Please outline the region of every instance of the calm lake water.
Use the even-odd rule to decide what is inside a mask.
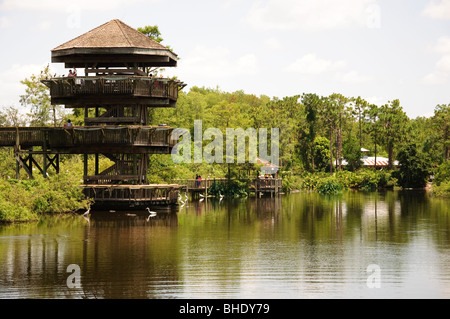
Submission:
[[[337,197],[327,197],[312,193],[299,193],[272,198],[192,202],[175,214],[160,214],[147,220],[147,212],[130,212],[126,214],[115,212],[93,213],[89,220],[77,215],[47,217],[38,223],[11,225],[0,225],[0,298],[294,298],[450,298],[450,232],[449,201],[430,198],[427,193],[412,191],[404,192],[391,191],[379,193],[365,193],[349,192]],[[80,277],[69,277],[78,273],[68,266],[78,267]],[[68,287],[68,278],[71,283],[80,283],[79,287]]]

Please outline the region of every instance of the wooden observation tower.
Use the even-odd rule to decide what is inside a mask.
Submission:
[[[59,170],[59,154],[84,154],[84,182],[82,186],[87,196],[93,198],[98,207],[130,208],[167,207],[176,204],[179,186],[175,184],[149,184],[147,176],[148,154],[169,154],[177,141],[172,139],[172,128],[162,125],[151,126],[149,122],[149,108],[160,107],[176,107],[178,93],[185,85],[177,80],[162,78],[154,78],[147,72],[152,67],[175,67],[177,63],[177,55],[167,48],[127,25],[119,20],[112,20],[51,50],[52,62],[64,63],[65,68],[84,70],[84,76],[50,78],[42,82],[50,88],[51,104],[63,105],[67,108],[78,108],[84,111],[84,126],[67,128],[0,128],[0,146],[14,146],[18,170],[23,167],[32,178],[32,163],[45,175],[48,168]],[[103,171],[99,171],[99,159],[101,155],[111,160],[113,164]],[[32,156],[43,155],[43,167],[39,166]]]

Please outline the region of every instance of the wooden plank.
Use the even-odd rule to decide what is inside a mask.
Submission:
[[[96,181],[101,180],[139,180],[139,176],[135,175],[85,175],[84,178],[85,181],[88,180]]]
[[[140,121],[141,120],[137,117],[98,117],[94,118],[85,118],[85,122],[86,124],[103,123],[107,124],[126,123],[139,123]]]
[[[104,74],[108,74],[133,75],[147,76],[147,74],[141,70],[136,68],[128,68],[124,69],[114,68],[107,68],[109,69],[103,68],[86,68],[85,70],[85,74],[95,73],[96,74],[100,74],[98,73]]]

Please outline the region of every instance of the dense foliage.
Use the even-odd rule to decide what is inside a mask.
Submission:
[[[408,118],[398,100],[390,101],[384,105],[379,106],[369,103],[360,97],[346,97],[340,94],[321,96],[314,94],[305,94],[281,98],[247,94],[242,91],[224,92],[217,88],[202,88],[193,86],[186,92],[180,91],[177,108],[156,109],[150,112],[150,124],[166,124],[173,127],[186,128],[194,137],[194,120],[202,120],[202,134],[208,128],[217,128],[226,136],[226,128],[266,128],[270,134],[270,129],[279,127],[279,160],[284,190],[303,189],[316,190],[323,193],[338,193],[344,189],[353,188],[369,191],[382,187],[392,187],[397,184],[402,187],[424,187],[428,181],[430,174],[435,174],[436,194],[442,195],[448,192],[450,147],[448,129],[450,104],[436,106],[433,117]],[[34,218],[36,213],[68,211],[87,206],[77,186],[82,177],[81,156],[69,156],[62,158],[62,164],[65,168],[59,176],[51,176],[47,179],[40,178],[30,181],[24,175],[15,181],[15,163],[11,150],[3,149],[0,153],[1,164],[0,171],[0,219],[5,220]],[[46,68],[40,75],[34,75],[22,82],[26,87],[26,94],[21,102],[30,108],[30,114],[19,114],[13,107],[4,107],[0,112],[0,125],[59,125],[70,118],[75,125],[82,125],[85,115],[77,110],[69,114],[49,105],[48,90],[37,84],[41,78],[50,76]],[[187,163],[175,164],[169,155],[149,156],[150,163],[148,174],[150,182],[168,182],[173,179],[192,178],[197,174],[207,177],[253,178],[257,176],[260,165],[248,162],[248,155],[245,163]],[[363,169],[361,165],[361,147],[369,149],[368,156],[389,157],[392,170]],[[219,184],[213,187],[210,192],[233,196],[248,196],[246,185],[238,182],[224,189]],[[393,167],[394,158],[402,165],[397,169]],[[211,142],[205,138],[202,142],[203,148]],[[106,168],[108,159],[103,158]]]
[[[424,154],[420,152],[415,144],[408,144],[401,149],[398,154],[399,168],[395,173],[395,175],[397,178],[400,186],[404,188],[416,188],[425,187],[429,179],[431,172],[430,168],[431,168],[428,157]]]

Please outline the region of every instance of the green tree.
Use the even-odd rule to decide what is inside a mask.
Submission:
[[[305,166],[307,170],[315,171],[314,143],[317,135],[319,118],[318,114],[320,107],[321,102],[320,97],[315,94],[303,94],[301,100],[304,107],[306,125],[302,125],[299,122],[299,144],[300,148],[299,152]]]
[[[362,153],[357,140],[353,138],[348,138],[343,144],[343,156],[344,158],[347,162],[347,168],[351,171],[355,171],[361,167],[363,163],[361,160]]]
[[[27,118],[26,115],[20,113],[18,109],[12,106],[7,106],[9,107],[4,108],[4,111],[0,111],[0,124],[6,126],[25,126],[27,122]]]
[[[339,172],[342,168],[342,127],[346,120],[347,114],[347,110],[349,99],[342,95],[343,94],[333,93],[329,98],[334,108],[334,113],[336,117],[336,159],[337,165]]]
[[[421,188],[426,186],[429,177],[431,172],[431,166],[428,157],[424,154],[419,151],[416,144],[410,143],[403,147],[398,153],[399,169],[393,173],[395,178],[397,178],[399,185],[403,188]]]
[[[362,148],[362,124],[365,110],[366,110],[368,106],[368,102],[363,99],[359,96],[358,97],[353,99],[355,112],[358,118],[359,130],[359,147]]]
[[[164,40],[161,35],[161,33],[158,26],[156,25],[153,26],[149,25],[142,27],[138,27],[137,30],[138,31],[142,33],[151,39],[161,44]],[[166,69],[157,67],[153,69],[147,67],[145,71],[148,75],[152,74],[156,76],[158,73],[158,71],[163,71]],[[173,50],[169,45],[165,45],[166,48],[173,52]]]
[[[159,43],[160,43],[164,40],[163,39],[161,36],[161,31],[160,33],[158,25],[152,26],[148,25],[150,26],[138,27],[137,30],[153,40]]]
[[[322,100],[321,107],[319,111],[319,114],[323,121],[328,127],[329,131],[329,158],[330,162],[329,166],[330,174],[332,174],[333,170],[333,147],[332,143],[333,139],[333,132],[335,128],[336,122],[336,116],[335,109],[329,98],[323,97],[320,99]]]
[[[395,146],[405,138],[408,118],[402,108],[398,99],[393,101],[388,104],[384,105],[380,108],[379,117],[381,126],[383,130],[383,134],[380,136],[382,140],[386,146],[388,152],[389,164],[389,168],[392,169],[393,165],[394,150]]]
[[[437,105],[435,109],[433,119],[432,117],[433,123],[433,127],[438,136],[438,140],[442,146],[443,154],[442,158],[447,161],[450,160],[450,104],[444,105]]]
[[[28,114],[32,126],[48,126],[52,121],[55,128],[59,123],[60,125],[61,117],[59,113],[64,113],[60,106],[52,105],[49,90],[49,88],[40,81],[51,78],[49,65],[47,65],[38,75],[32,74],[29,78],[25,78],[21,83],[26,86],[25,90],[25,94],[21,96],[20,101],[23,107],[30,108],[31,112]]]
[[[316,171],[325,171],[329,165],[330,157],[329,144],[330,146],[329,141],[326,137],[319,136],[315,138],[313,146],[313,154],[315,166]]]
[[[435,174],[434,183],[439,186],[444,182],[450,182],[450,161],[445,161],[437,168]]]
[[[370,104],[364,113],[365,113],[365,120],[367,124],[366,127],[368,131],[372,138],[374,146],[375,167],[376,169],[377,159],[377,146],[380,133],[379,132],[381,131],[379,117],[380,110],[378,106],[374,104]]]

